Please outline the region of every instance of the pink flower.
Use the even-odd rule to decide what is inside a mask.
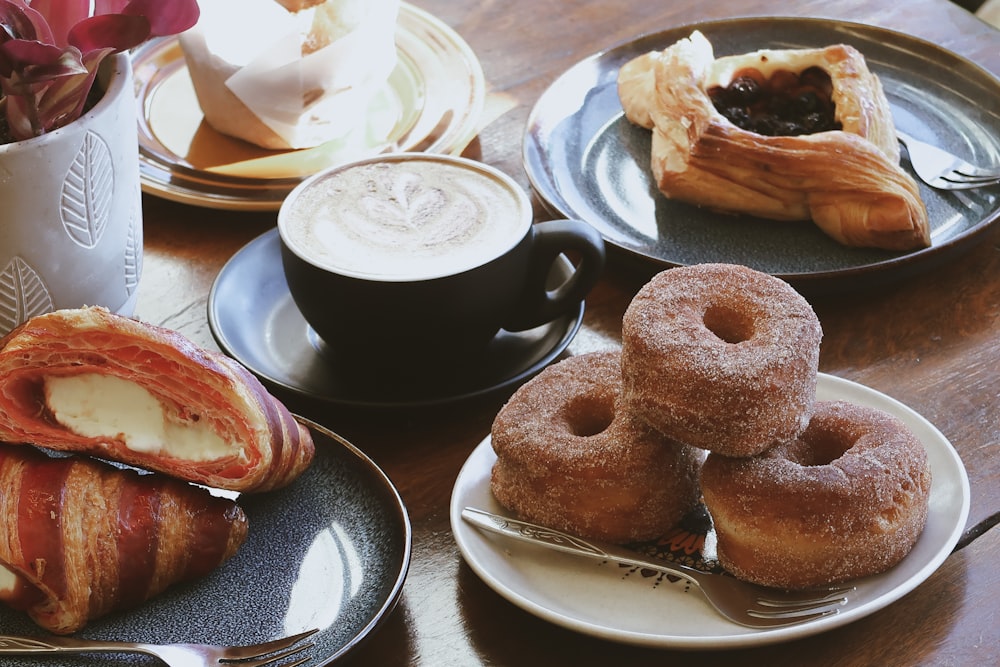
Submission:
[[[75,120],[83,113],[100,64],[106,56],[130,49],[152,38],[179,33],[193,26],[199,16],[198,0],[94,0],[91,11],[91,0],[0,0],[0,109],[5,117],[9,136],[16,141],[38,136]]]

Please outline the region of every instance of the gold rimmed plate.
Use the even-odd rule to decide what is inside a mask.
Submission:
[[[373,98],[364,116],[364,125],[352,129],[347,136],[310,149],[282,151],[267,150],[218,133],[204,121],[177,38],[169,38],[148,43],[133,53],[138,116],[141,183],[145,192],[179,202],[212,208],[236,210],[277,210],[282,200],[302,179],[326,167],[389,151],[416,151],[459,155],[475,135],[485,99],[485,75],[475,53],[455,31],[427,12],[403,2],[397,24],[396,39],[398,62],[387,82]]]

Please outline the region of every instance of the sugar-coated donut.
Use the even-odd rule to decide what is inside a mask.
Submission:
[[[498,457],[491,476],[491,489],[498,502],[522,518],[588,538],[622,543],[659,538],[699,502],[698,474],[704,452],[669,441],[648,426],[632,418],[620,403],[621,375],[618,352],[595,352],[565,359],[553,365],[518,389],[496,416],[491,433],[493,447]]]
[[[674,441],[735,457],[755,455],[778,443],[793,439],[805,428],[814,402],[822,331],[817,316],[807,301],[783,280],[746,267],[726,264],[703,264],[664,270],[638,291],[623,316],[623,395],[631,410]]]
[[[842,402],[818,402],[807,430],[798,438],[755,457],[739,458],[710,454],[702,471],[703,498],[715,524],[719,562],[737,578],[772,587],[796,589],[835,583],[883,572],[898,563],[911,550],[926,524],[931,477],[927,454],[919,439],[898,418],[873,408]]]

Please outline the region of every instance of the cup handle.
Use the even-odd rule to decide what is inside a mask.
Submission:
[[[600,278],[603,272],[606,258],[605,244],[601,235],[593,226],[578,220],[555,220],[532,224],[532,242],[528,273],[519,308],[504,326],[507,331],[521,331],[545,324],[577,308]],[[550,290],[548,284],[552,267],[562,254],[568,251],[579,253],[579,261],[572,274],[562,285]]]

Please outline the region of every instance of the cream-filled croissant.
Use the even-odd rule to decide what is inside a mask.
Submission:
[[[889,105],[878,78],[869,71],[862,55],[850,45],[835,45],[820,49],[766,50],[715,59],[711,43],[698,31],[660,52],[647,53],[626,63],[619,72],[618,92],[627,119],[652,131],[652,171],[658,188],[667,197],[720,211],[785,221],[812,220],[827,234],[842,244],[904,251],[930,246],[930,234],[926,211],[914,180],[899,165],[899,149]]]
[[[51,457],[31,447],[0,444],[0,601],[27,614],[44,629],[60,635],[76,632],[97,617],[135,606],[176,583],[202,577],[232,556],[242,544],[247,532],[246,516],[232,500],[214,496],[205,489],[157,474],[142,474],[81,456]]]
[[[245,492],[265,491],[290,483],[310,464],[315,448],[308,430],[241,365],[221,354],[202,349],[177,332],[117,315],[99,307],[56,311],[30,319],[0,341],[0,440],[85,453],[222,489]]]

